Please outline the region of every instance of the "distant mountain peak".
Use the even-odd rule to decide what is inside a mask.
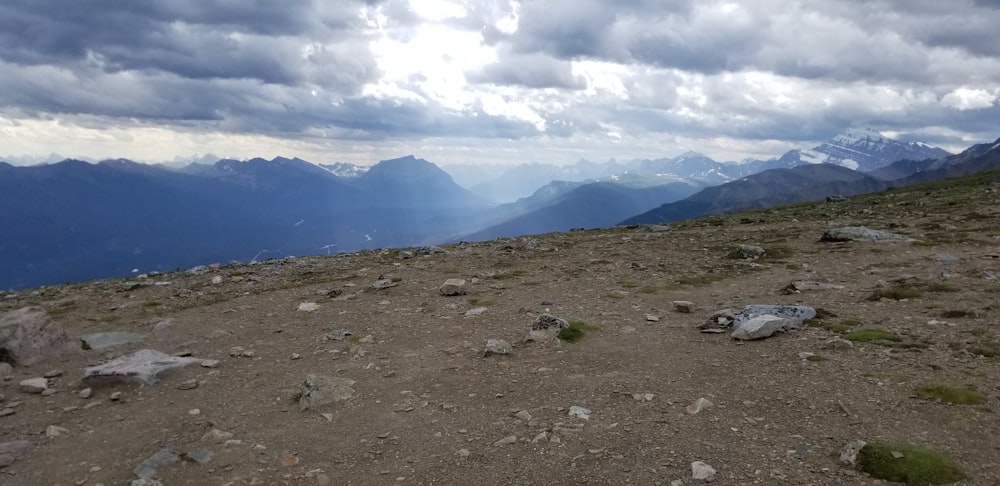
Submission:
[[[832,138],[831,142],[839,144],[852,145],[862,142],[868,142],[873,143],[886,141],[887,137],[877,130],[870,127],[856,127],[848,129]]]

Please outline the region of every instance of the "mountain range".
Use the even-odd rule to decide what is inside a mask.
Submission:
[[[213,164],[193,163],[181,168],[143,164],[120,159],[91,163],[69,159],[51,164],[17,167],[0,162],[0,269],[0,288],[18,288],[123,275],[133,272],[164,271],[214,262],[251,261],[293,255],[328,254],[371,248],[403,247],[636,223],[668,221],[735,210],[816,199],[829,194],[848,195],[995,167],[999,160],[997,144],[977,145],[956,156],[925,144],[904,144],[865,130],[850,131],[807,151],[791,151],[772,160],[722,164],[694,151],[671,158],[603,163],[585,162],[557,168],[525,163],[493,179],[461,187],[449,174],[431,162],[412,156],[382,161],[367,169],[343,163],[320,166],[295,158],[220,160]],[[513,184],[524,197],[499,205],[490,189]],[[568,176],[548,180],[554,174]]]

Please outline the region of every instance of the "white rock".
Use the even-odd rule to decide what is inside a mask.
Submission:
[[[570,406],[568,413],[569,416],[574,416],[585,420],[589,420],[589,416],[593,413],[588,409],[583,407],[577,406]]]
[[[33,378],[22,380],[19,384],[19,390],[24,393],[33,394],[40,394],[48,389],[48,379],[41,377]]]
[[[441,287],[440,289],[440,293],[445,296],[454,296],[465,295],[466,291],[465,287],[466,283],[464,279],[447,279]]]
[[[712,481],[716,475],[716,471],[713,467],[706,463],[701,461],[695,461],[691,463],[692,478],[696,480]]]
[[[303,312],[314,312],[320,308],[319,304],[312,302],[304,302],[300,303],[297,310]]]
[[[505,355],[511,353],[511,345],[507,341],[500,339],[489,339],[486,344],[484,351],[484,357],[493,354]]]
[[[698,413],[706,409],[713,407],[714,405],[711,401],[703,397],[700,397],[691,404],[686,407],[687,413],[693,415]]]
[[[770,315],[765,315],[756,317],[744,322],[732,331],[731,336],[736,339],[745,340],[755,340],[769,337],[778,331],[785,328],[788,324],[787,320],[781,317]]]

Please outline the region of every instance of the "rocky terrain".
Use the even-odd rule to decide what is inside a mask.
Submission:
[[[231,264],[0,294],[0,361],[0,439],[0,484],[7,485],[580,484],[599,485],[781,484],[814,485],[888,484],[840,461],[842,451],[851,441],[889,441],[926,447],[956,461],[965,477],[957,484],[1000,484],[1000,309],[1000,173],[992,173],[852,198],[677,223],[580,231],[425,248],[375,250],[346,255]],[[754,304],[805,306],[817,314],[809,320],[781,319],[769,337],[735,339],[726,316]],[[107,368],[136,357],[147,357],[145,375]],[[830,229],[864,227],[888,233],[857,230],[838,238]],[[149,368],[168,364],[178,368],[159,375]],[[553,334],[567,324],[577,333]],[[913,454],[900,446],[891,456]]]

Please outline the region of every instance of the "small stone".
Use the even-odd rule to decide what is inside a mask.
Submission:
[[[0,380],[5,380],[13,376],[14,372],[12,365],[8,363],[4,362],[0,362]]]
[[[223,277],[218,275],[216,275],[211,279],[211,283],[217,285],[222,283],[223,281]]]
[[[188,411],[188,415],[195,416],[200,415],[201,411],[197,408],[193,408]]]
[[[527,422],[531,420],[532,418],[531,414],[526,410],[519,410],[514,416],[520,420]]]
[[[205,449],[196,449],[188,451],[184,455],[184,459],[193,462],[203,465],[209,463],[214,456],[214,454],[211,450]]]
[[[686,410],[688,414],[694,415],[706,409],[713,407],[714,405],[711,401],[703,397],[700,397],[691,404],[686,407]]]
[[[486,357],[492,354],[505,355],[510,354],[512,347],[507,341],[500,339],[488,339],[484,351],[483,356]]]
[[[19,384],[19,390],[24,393],[33,394],[40,394],[48,389],[48,380],[45,378],[39,377],[37,378],[33,378],[22,380]]]
[[[204,434],[201,438],[201,442],[216,443],[221,443],[232,438],[233,437],[233,433],[225,431],[218,429],[214,429]]]
[[[447,279],[439,290],[442,295],[447,296],[456,296],[465,295],[467,292],[465,288],[466,283],[464,279]]]
[[[300,460],[298,456],[290,453],[284,452],[280,460],[281,467],[290,467],[299,464]]]
[[[649,322],[657,322],[660,320],[658,316],[651,314],[646,314],[645,316],[645,320]]]
[[[493,443],[493,447],[497,447],[516,443],[517,439],[516,435],[512,435],[503,438]]]
[[[184,381],[177,385],[177,390],[189,390],[197,388],[200,385],[196,379],[190,379]]]
[[[61,370],[57,369],[53,369],[43,374],[44,379],[45,378],[54,378],[62,376],[64,372]]]
[[[297,310],[303,312],[312,312],[316,311],[320,308],[319,304],[312,302],[304,302],[299,304]]]
[[[637,393],[632,396],[635,401],[643,402],[647,402],[652,401],[656,396],[652,393],[645,393],[641,394]]]
[[[544,431],[537,435],[532,439],[531,443],[538,443],[547,440],[549,435],[548,432]]]
[[[117,401],[121,400],[122,396],[122,392],[118,391],[114,392],[109,395],[109,400],[112,401]]]
[[[839,459],[840,463],[844,465],[849,465],[853,467],[857,466],[857,457],[860,452],[867,444],[867,442],[863,440],[856,440],[845,445],[841,452]]]
[[[806,360],[815,356],[815,353],[809,352],[800,352],[798,355],[800,358]]]
[[[64,428],[59,426],[51,425],[46,428],[45,435],[46,437],[51,438],[58,437],[62,435],[70,433],[69,429]]]
[[[317,474],[315,477],[317,486],[328,486],[332,483],[330,477],[325,474]]]
[[[342,341],[353,334],[351,332],[345,329],[340,329],[329,332],[324,338],[331,340]]]
[[[471,452],[467,449],[462,448],[457,451],[456,454],[460,457],[464,458],[469,457],[470,454],[471,456]]]
[[[83,389],[78,392],[78,396],[83,399],[88,399],[92,397],[93,392],[92,388],[87,387]]]
[[[568,411],[568,415],[580,418],[588,421],[592,412],[588,409],[583,407],[577,406],[571,406]]]
[[[713,467],[702,461],[695,461],[691,463],[692,479],[701,480],[708,482],[712,481],[716,475],[716,471]]]
[[[205,368],[216,368],[219,366],[220,362],[219,360],[209,359],[207,359],[200,362],[200,366],[204,367]]]
[[[837,337],[832,339],[825,342],[823,346],[826,349],[851,349],[855,346],[853,342],[842,338]]]
[[[475,307],[468,310],[463,314],[467,317],[471,317],[481,315],[489,309],[486,307]]]
[[[289,358],[292,360],[297,360],[301,359],[302,356],[298,353],[292,353],[291,357]]]
[[[692,313],[696,311],[697,307],[695,303],[688,301],[684,301],[680,300],[678,301],[673,301],[671,302],[677,312],[686,313]]]
[[[149,480],[156,476],[160,468],[180,461],[180,456],[172,450],[167,448],[164,448],[159,450],[151,456],[140,463],[132,472],[140,479],[144,479]]]

